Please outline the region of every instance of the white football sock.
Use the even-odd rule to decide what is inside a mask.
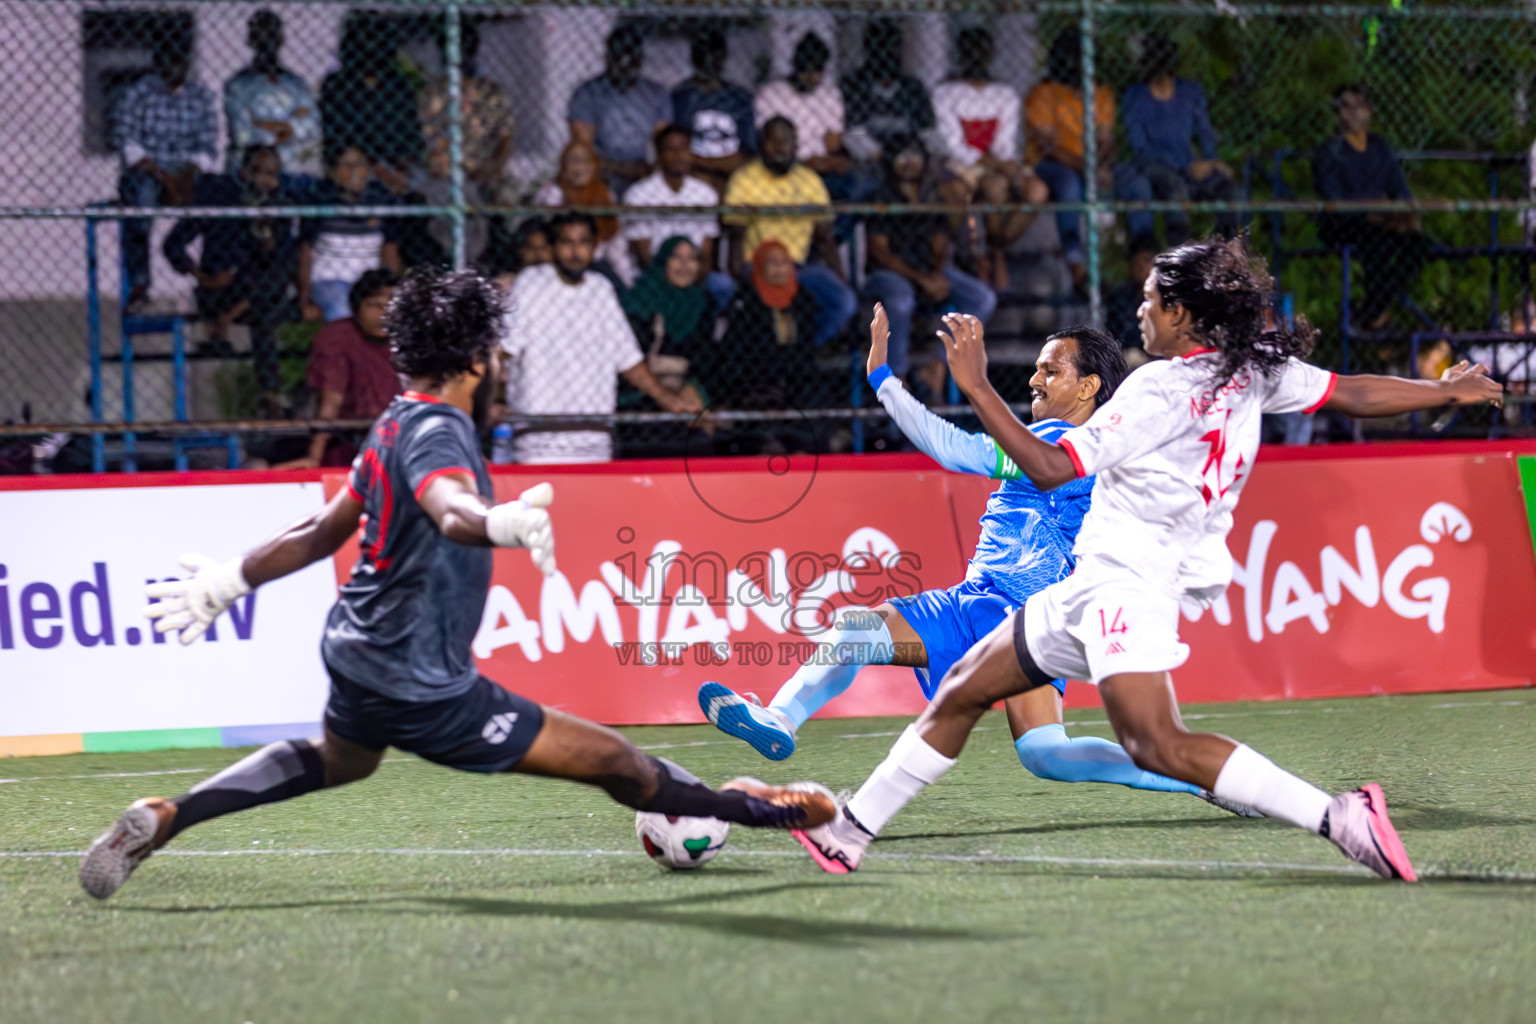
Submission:
[[[1213,791],[1218,797],[1259,810],[1267,815],[1289,821],[1314,833],[1319,833],[1331,798],[1329,794],[1280,768],[1267,758],[1241,743],[1233,751],[1219,773]]]
[[[927,744],[918,734],[914,724],[907,727],[886,758],[847,804],[848,811],[866,831],[873,835],[879,833],[890,819],[927,786],[937,781],[955,764],[955,760],[944,756]]]

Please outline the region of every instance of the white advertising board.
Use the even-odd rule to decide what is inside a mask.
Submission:
[[[181,575],[180,555],[195,551],[221,560],[237,555],[324,504],[323,485],[319,482],[0,491],[0,736],[260,725],[319,721],[328,685],[318,650],[325,614],[337,595],[333,563],[329,558],[242,599],[206,639],[186,647],[155,634],[144,614],[146,581]]]

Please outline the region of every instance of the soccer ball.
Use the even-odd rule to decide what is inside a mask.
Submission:
[[[715,818],[671,816],[653,812],[636,812],[636,833],[646,853],[660,865],[673,869],[692,869],[700,867],[712,860],[724,846],[729,830],[729,823]]]

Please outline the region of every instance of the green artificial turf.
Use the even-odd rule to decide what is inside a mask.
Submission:
[[[461,775],[395,754],[370,781],[207,823],[177,839],[171,851],[230,851],[230,856],[154,856],[110,902],[95,903],[75,885],[76,858],[0,856],[0,1022],[16,1022],[823,1021],[1532,1021],[1536,1010],[1536,692],[1514,692],[1190,707],[1191,722],[1236,736],[1328,790],[1379,780],[1424,883],[1391,885],[1355,872],[1327,842],[1277,823],[1238,820],[1187,796],[1037,781],[1019,767],[1000,716],[988,715],[952,773],[897,818],[856,876],[822,875],[786,836],[736,829],[720,858],[699,872],[667,874],[638,853],[631,814],[587,788],[546,780]],[[0,760],[0,851],[80,851],[133,797],[180,792],[241,753],[215,749]],[[744,772],[779,781],[811,776],[835,788],[856,786],[889,748],[898,720],[813,721],[792,761],[774,765],[704,726],[628,730],[715,783]],[[1099,713],[1077,712],[1074,732],[1108,735]],[[108,778],[108,774],[177,771],[185,774]]]

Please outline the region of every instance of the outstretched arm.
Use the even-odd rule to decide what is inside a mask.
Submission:
[[[242,576],[251,589],[269,582],[296,572],[319,560],[332,556],[357,530],[364,506],[349,490],[343,489],[321,510],[294,523],[263,544],[253,549],[240,560]]]
[[[882,404],[902,432],[922,451],[948,470],[986,476],[1001,476],[1001,469],[996,444],[985,433],[968,433],[932,412],[905,389],[886,364],[889,329],[887,315],[882,306],[877,303],[871,327],[871,346],[867,364],[868,380]]]
[[[363,510],[362,503],[348,490],[344,490],[317,512],[293,524],[246,555],[221,563],[200,554],[183,554],[181,564],[193,574],[186,578],[153,583],[146,588],[146,595],[155,601],[145,611],[159,633],[178,632],[181,644],[191,644],[207,630],[217,617],[253,588],[298,571],[322,558],[331,557],[356,530]]]
[[[947,352],[950,372],[971,403],[987,432],[997,445],[1040,490],[1049,490],[1076,479],[1078,474],[1069,454],[1059,446],[1040,440],[1015,416],[987,380],[983,325],[976,317],[963,314],[947,314],[943,319],[947,330],[939,332]]]
[[[1464,361],[1446,370],[1439,380],[1415,380],[1388,376],[1356,375],[1338,377],[1332,394],[1322,407],[1360,418],[1394,415],[1437,408],[1446,405],[1502,405],[1503,386],[1488,377],[1489,371],[1483,364],[1471,365]]]

